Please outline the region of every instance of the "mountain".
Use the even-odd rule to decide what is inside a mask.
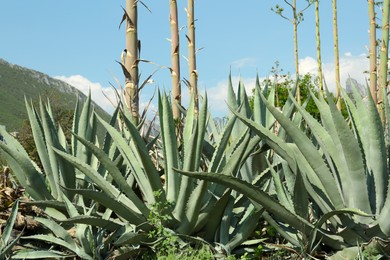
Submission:
[[[346,81],[346,92],[348,93],[352,93],[352,89],[355,88],[357,89],[359,93],[362,97],[366,97],[367,95],[367,89],[364,85],[360,84],[357,80],[352,78],[348,78]]]
[[[28,101],[38,102],[40,97],[44,100],[49,99],[52,106],[60,107],[65,110],[74,110],[77,99],[85,100],[86,96],[81,92],[72,86],[62,81],[52,78],[45,74],[40,72],[9,63],[0,58],[0,125],[5,125],[8,132],[17,131],[21,128],[23,121],[28,118],[25,106],[25,96]],[[109,118],[108,114],[95,103],[95,111],[105,119]]]

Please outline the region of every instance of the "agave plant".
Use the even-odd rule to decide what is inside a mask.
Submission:
[[[346,122],[328,94],[327,103],[321,96],[319,99],[312,95],[321,113],[321,122],[317,121],[296,102],[291,94],[290,98],[307,127],[304,131],[284,113],[280,112],[261,95],[257,96],[256,107],[262,102],[280,125],[288,138],[277,136],[256,119],[251,121],[245,114],[233,110],[231,111],[279,156],[281,162],[272,168],[280,174],[273,173],[275,185],[277,191],[275,197],[252,184],[231,175],[230,169],[226,167],[219,173],[201,173],[181,172],[185,175],[222,184],[238,191],[251,199],[255,204],[265,208],[267,218],[287,240],[298,247],[305,241],[306,250],[311,251],[320,242],[337,250],[368,241],[373,237],[386,238],[390,231],[387,219],[389,210],[388,187],[389,176],[388,155],[388,126],[383,128],[375,105],[370,96],[365,102],[355,90],[353,96],[354,101],[344,92],[343,97],[347,105],[351,120]],[[387,101],[385,103],[387,120],[390,111]]]
[[[233,115],[222,131],[212,141],[206,135],[210,118],[207,108],[207,97],[205,97],[200,111],[196,113],[193,101],[186,112],[183,134],[178,144],[169,97],[161,92],[159,98],[161,137],[145,138],[139,132],[141,127],[133,124],[131,114],[125,109],[118,107],[109,123],[94,114],[90,98],[85,103],[80,110],[78,104],[75,111],[72,140],[68,143],[61,127],[56,125],[49,105],[40,104],[40,113],[26,101],[29,117],[42,167],[42,170],[30,159],[24,149],[14,138],[4,131],[0,130],[6,141],[0,145],[1,151],[14,173],[17,180],[33,201],[27,202],[43,208],[47,217],[35,219],[44,227],[42,234],[25,237],[23,241],[34,239],[57,245],[82,258],[98,259],[113,254],[127,254],[136,249],[143,243],[155,243],[148,239],[148,233],[155,228],[152,223],[148,223],[151,211],[156,204],[169,202],[170,207],[166,207],[163,213],[168,217],[162,222],[164,229],[188,240],[188,235],[201,237],[201,241],[217,242],[225,246],[229,253],[250,235],[257,224],[261,211],[253,207],[249,200],[220,185],[213,185],[177,174],[173,169],[175,168],[187,171],[216,171],[228,164],[238,174],[242,174],[255,181],[255,176],[251,176],[248,171],[241,171],[239,167],[257,144],[249,141],[250,137],[249,131],[235,127],[236,119]],[[108,132],[101,148],[97,141],[96,135],[97,121]],[[160,157],[153,158],[151,149],[157,149]],[[72,230],[77,230],[73,237],[65,234]],[[114,126],[119,117],[120,131]],[[25,257],[28,252],[24,252],[19,257]]]
[[[217,241],[231,249],[239,245],[253,230],[261,213],[251,205],[247,199],[241,198],[224,187],[213,185],[177,174],[173,169],[179,169],[187,171],[197,171],[203,169],[217,169],[224,166],[229,159],[233,168],[239,169],[240,164],[253,148],[256,143],[249,143],[249,132],[245,131],[229,145],[235,121],[234,117],[228,122],[217,142],[212,144],[205,138],[208,120],[207,103],[206,96],[198,115],[196,114],[194,103],[191,103],[186,115],[181,146],[179,148],[171,107],[167,94],[159,93],[159,103],[161,138],[155,145],[161,146],[161,150],[163,170],[162,175],[156,169],[155,162],[149,155],[150,147],[142,138],[126,113],[122,113],[125,129],[123,134],[102,120],[99,120],[110,135],[114,146],[118,148],[120,158],[128,168],[126,172],[130,174],[127,180],[110,158],[96,146],[76,136],[99,160],[102,166],[108,170],[121,192],[117,196],[123,199],[123,205],[109,198],[106,190],[111,184],[99,177],[88,165],[61,151],[55,151],[61,156],[91,179],[103,193],[98,194],[89,190],[72,190],[76,193],[88,197],[110,209],[117,214],[122,213],[117,209],[126,205],[131,205],[131,214],[123,215],[130,223],[139,227],[147,220],[151,209],[157,203],[169,202],[172,206],[166,208],[164,214],[169,216],[165,222],[164,227],[173,231],[179,236],[197,235],[211,242]],[[241,207],[242,211],[236,214],[237,219],[231,217],[231,210]],[[133,190],[135,184],[142,197],[137,197]],[[218,217],[209,222],[210,216]],[[233,224],[234,232],[228,231]],[[131,178],[133,186],[127,184]],[[154,196],[158,193],[159,197]]]
[[[107,177],[106,170],[98,163],[98,159],[88,150],[83,145],[75,136],[82,137],[84,141],[97,142],[96,134],[97,124],[90,98],[89,96],[81,110],[77,102],[73,124],[73,136],[70,144],[66,139],[61,126],[57,126],[51,112],[50,105],[45,106],[41,101],[40,108],[40,113],[26,101],[26,105],[33,134],[42,167],[42,170],[29,158],[26,152],[19,142],[6,132],[1,130],[6,142],[1,144],[0,150],[13,171],[16,179],[32,200],[25,203],[40,206],[44,211],[46,218],[37,218],[44,228],[41,234],[22,238],[23,242],[34,239],[57,245],[65,248],[70,252],[83,258],[98,259],[110,254],[111,244],[105,244],[107,236],[112,235],[111,240],[115,241],[119,233],[123,234],[132,232],[132,229],[119,229],[126,224],[111,222],[111,212],[99,212],[97,203],[73,192],[74,189],[89,189],[93,192],[94,184],[91,184],[91,179],[76,168],[70,163],[57,155],[59,151],[78,158],[79,162],[86,164],[97,172],[98,178],[107,178],[113,181],[111,176]],[[42,251],[32,250],[19,252],[14,257],[18,258],[35,257],[44,257],[53,253],[51,250]],[[108,135],[102,149],[108,153],[111,147],[106,144],[111,141]],[[113,198],[120,193],[114,188],[107,193]],[[66,234],[72,230],[77,230],[73,238]],[[115,112],[110,124],[115,124],[117,112]],[[112,147],[111,156],[115,156],[115,147]],[[121,213],[127,214],[126,208]],[[62,223],[60,227],[55,221]]]

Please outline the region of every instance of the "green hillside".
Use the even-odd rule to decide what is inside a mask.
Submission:
[[[40,97],[45,100],[49,98],[53,106],[59,107],[65,110],[73,110],[75,106],[77,98],[86,99],[85,95],[70,85],[62,81],[52,78],[45,74],[16,65],[11,64],[0,58],[0,125],[5,125],[8,132],[19,131],[24,120],[27,119],[24,97],[34,102],[38,101]],[[95,104],[96,111],[104,118],[109,118],[108,114]]]

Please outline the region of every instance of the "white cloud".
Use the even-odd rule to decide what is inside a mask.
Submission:
[[[114,112],[114,108],[111,102],[116,102],[116,98],[114,90],[110,87],[103,87],[100,83],[92,82],[88,79],[80,75],[73,75],[68,77],[64,76],[59,76],[53,77],[63,81],[73,86],[79,90],[86,95],[88,95],[91,89],[91,96],[93,101],[95,102],[106,111],[110,113]]]
[[[251,67],[256,66],[256,60],[253,58],[247,57],[249,58],[243,58],[232,62],[231,65],[234,68],[239,69],[245,67]]]
[[[355,79],[361,84],[365,84],[368,75],[363,72],[368,71],[369,67],[369,61],[366,57],[366,54],[354,55],[348,52],[341,56],[339,61],[340,65],[340,83],[342,87],[345,87],[346,80],[350,77]],[[333,62],[329,63],[323,63],[323,72],[326,83],[328,87],[331,91],[335,90],[336,83],[335,76],[335,66]],[[300,60],[300,74],[304,74],[309,73],[317,75],[317,62],[315,58],[310,57],[306,57]]]
[[[114,110],[117,104],[117,100],[115,92],[111,87],[103,87],[100,83],[92,82],[88,79],[80,75],[73,75],[68,77],[66,76],[59,76],[53,77],[63,81],[73,86],[79,90],[86,95],[88,95],[91,89],[91,96],[93,101],[106,111],[111,114]],[[157,110],[157,106],[155,105],[156,97],[147,109],[148,117],[153,117]],[[139,112],[142,113],[145,107],[148,105],[149,101],[148,99],[144,99],[141,93],[140,102],[140,107]]]

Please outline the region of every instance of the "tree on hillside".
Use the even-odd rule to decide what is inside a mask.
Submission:
[[[303,13],[306,10],[314,3],[314,0],[305,0],[306,2],[306,6],[302,9],[298,11],[297,8],[297,2],[296,0],[292,0],[292,2],[290,2],[286,0],[283,1],[291,8],[293,15],[291,19],[284,15],[284,8],[281,6],[277,4],[274,8],[270,9],[273,11],[284,19],[292,23],[293,27],[294,37],[293,35],[294,43],[294,52],[295,64],[296,78],[300,77],[299,76],[299,66],[298,43],[298,25],[304,20]],[[298,86],[296,94],[296,95],[298,103],[302,102],[301,101],[300,90],[299,84]]]
[[[299,85],[301,89],[301,99],[303,103],[308,101],[305,108],[313,117],[320,121],[320,112],[310,94],[313,93],[317,98],[320,92],[317,89],[316,81],[319,79],[308,73],[304,75],[300,75],[299,80]],[[296,84],[295,80],[291,78],[290,74],[278,74],[278,78],[282,80],[272,82],[270,79],[262,81],[262,85],[268,84],[270,86],[275,88],[275,96],[278,96],[279,103],[278,107],[283,107],[288,99],[289,97],[289,92],[291,92],[293,88]],[[344,102],[342,102],[342,107],[341,111],[344,117],[348,117],[348,112],[346,106]],[[251,96],[249,101],[252,109],[254,105],[254,96]],[[329,93],[331,96],[334,102],[336,102],[336,98],[333,93]]]

